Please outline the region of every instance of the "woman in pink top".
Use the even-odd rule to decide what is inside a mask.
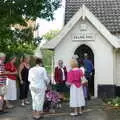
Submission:
[[[71,65],[72,69],[69,73],[68,71],[67,84],[71,85],[70,86],[70,107],[74,109],[74,112],[70,114],[73,116],[80,114],[82,114],[81,107],[84,106],[85,106],[85,101],[84,97],[83,90],[81,82],[82,77],[84,76],[82,70],[79,69],[78,64],[76,60],[71,60]]]

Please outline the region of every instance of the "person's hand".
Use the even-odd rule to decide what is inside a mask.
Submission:
[[[6,75],[7,74],[6,70],[5,72],[0,72],[0,75]]]
[[[4,74],[10,74],[12,72],[7,71],[6,70]]]
[[[24,83],[24,81],[22,80],[20,80],[20,84],[23,85]]]
[[[1,75],[4,73],[0,72],[0,76]]]
[[[70,87],[72,85],[68,82],[65,83],[67,87]]]
[[[60,83],[58,82],[56,82],[56,85]]]
[[[92,72],[91,71],[90,76],[92,76]]]

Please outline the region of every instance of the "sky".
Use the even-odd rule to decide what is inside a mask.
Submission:
[[[39,19],[39,17],[36,21],[36,23],[39,23],[40,28],[39,26],[37,33],[36,31],[34,35],[35,35],[35,36],[39,34],[40,37],[51,30],[58,30],[62,29],[62,28],[64,24],[64,20],[65,6],[65,0],[62,0],[62,6],[55,11],[54,18],[55,18],[53,21],[49,21],[49,22],[43,19]],[[40,57],[42,57],[42,55],[40,51],[40,47],[47,42],[45,41],[47,40],[42,40],[42,41],[39,46],[35,51],[35,56]]]
[[[55,19],[54,20],[49,22],[43,19],[39,19],[39,17],[36,22],[39,23],[40,27],[39,27],[37,35],[38,34],[41,36],[46,33],[50,31],[51,30],[55,30],[59,29],[59,30],[63,27],[64,23],[64,15],[65,11],[64,13],[65,9],[65,0],[62,0],[62,6],[55,11],[54,17]]]

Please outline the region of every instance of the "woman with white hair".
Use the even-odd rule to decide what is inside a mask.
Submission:
[[[61,97],[61,100],[64,100],[65,98],[64,94],[67,90],[65,83],[67,79],[67,71],[66,67],[63,62],[63,60],[58,60],[58,64],[55,68],[54,78],[56,83],[55,87],[57,91],[57,93],[58,91]],[[61,104],[59,104],[59,107],[61,107]]]
[[[69,115],[75,116],[79,114],[83,114],[82,113],[81,107],[84,106],[85,106],[85,101],[83,92],[82,83],[82,79],[84,76],[82,70],[79,69],[77,60],[73,59],[72,59],[70,63],[72,70],[71,69],[69,73],[68,71],[67,84],[70,85],[70,107],[73,108],[74,112],[73,112]]]

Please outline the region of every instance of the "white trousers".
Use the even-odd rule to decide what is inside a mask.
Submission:
[[[41,111],[42,112],[43,111],[43,107],[45,99],[45,90],[42,90],[42,88],[39,92],[35,92],[35,89],[34,91],[32,90],[31,89],[32,101],[32,106],[34,111]],[[36,89],[36,91],[37,91],[37,90]]]

